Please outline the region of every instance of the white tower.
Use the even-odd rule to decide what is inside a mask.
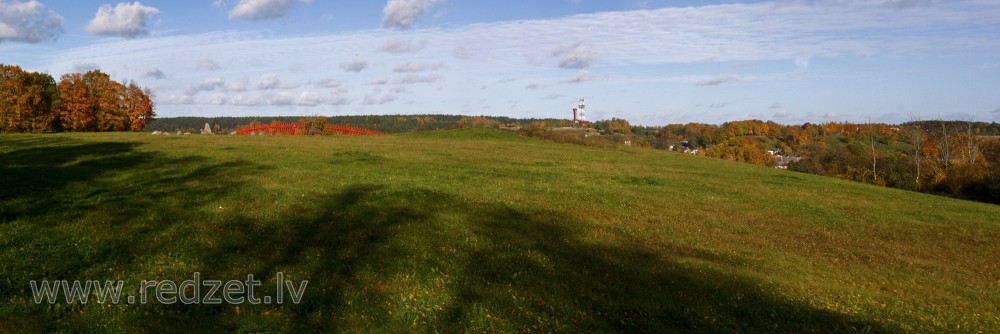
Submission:
[[[585,114],[585,103],[583,98],[581,98],[578,103],[578,107],[577,109],[578,115],[578,119],[581,123],[586,121]]]

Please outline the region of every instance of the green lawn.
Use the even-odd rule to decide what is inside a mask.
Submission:
[[[0,332],[182,332],[199,331],[300,332],[569,332],[614,331],[637,332],[1000,332],[1000,207],[707,158],[645,149],[597,149],[536,140],[487,129],[362,137],[246,136],[155,136],[132,133],[24,135],[0,135]],[[141,280],[186,280],[197,271],[203,279],[245,280],[249,273],[265,281],[258,293],[275,295],[275,274],[309,282],[300,304],[238,305],[34,304],[29,280],[125,280],[125,295],[137,295]]]

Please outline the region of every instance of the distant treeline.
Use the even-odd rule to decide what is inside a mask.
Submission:
[[[556,128],[572,126],[571,121],[562,119],[531,119],[484,116],[434,115],[328,116],[327,124],[347,125],[391,133],[395,133],[483,126],[502,128],[524,135],[562,142],[593,146],[629,145],[681,152],[767,166],[775,165],[777,157],[802,158],[787,165],[791,170],[899,188],[995,203],[1000,203],[1000,124],[968,121],[916,121],[896,125],[832,122],[820,124],[784,125],[769,121],[749,120],[728,122],[720,125],[699,123],[673,124],[662,126],[634,126],[624,119],[601,120],[586,125],[597,131],[562,131]],[[211,118],[187,117],[158,119],[147,126],[148,130],[173,131],[192,131],[202,128],[207,123],[224,132],[245,126],[298,122],[300,117],[219,117]],[[601,136],[588,136],[596,132]]]
[[[326,124],[339,125],[346,125],[374,130],[387,133],[397,133],[449,129],[477,126],[498,127],[519,127],[523,124],[540,123],[550,124],[554,126],[570,126],[570,120],[499,117],[491,116],[433,115],[369,115],[365,116],[336,116],[326,117]],[[298,122],[302,116],[278,116],[276,117],[187,117],[159,118],[149,124],[145,130],[150,131],[195,131],[203,128],[206,123],[218,132],[227,133],[245,126],[289,123]]]
[[[1000,203],[1000,124],[968,121],[916,121],[897,125],[836,122],[821,124],[786,125],[749,119],[717,125],[693,123],[668,125],[661,127],[631,127],[640,144],[662,149],[679,148],[701,155],[762,165],[774,164],[776,155],[801,158],[798,162],[791,162],[788,167],[792,170],[899,188],[996,203]]]
[[[579,138],[578,132],[557,131],[537,122],[521,128],[517,133],[563,142],[594,146],[622,145],[627,144],[775,167],[779,159],[791,162],[786,166],[791,170],[898,188],[995,203],[1000,203],[1000,124],[968,121],[918,121],[895,125],[834,122],[820,124],[784,125],[768,121],[751,120],[728,122],[720,125],[699,123],[675,124],[654,127],[629,125],[625,120],[613,119],[593,123],[592,127],[603,136]]]
[[[0,64],[0,132],[112,131],[139,131],[155,116],[149,91],[140,87],[134,82],[120,83],[110,79],[109,75],[96,70],[83,73],[72,73],[63,75],[57,83],[50,74],[24,71],[18,66]]]

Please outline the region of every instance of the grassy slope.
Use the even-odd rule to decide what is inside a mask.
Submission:
[[[712,159],[641,149],[595,149],[534,140],[485,129],[370,137],[159,136],[128,134],[0,135],[0,332],[29,329],[143,332],[187,328],[264,331],[340,330],[547,331],[612,330],[662,332],[683,330],[761,332],[862,331],[1000,331],[1000,234],[1000,207]],[[142,279],[190,279],[194,271],[209,279],[245,279],[248,273],[272,282],[277,271],[310,281],[302,304],[221,306],[60,304],[35,306],[30,299],[29,279],[122,279],[133,296]],[[275,294],[266,281],[262,294]]]

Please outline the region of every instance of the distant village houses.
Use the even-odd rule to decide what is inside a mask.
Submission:
[[[780,169],[788,169],[788,165],[792,162],[798,162],[803,158],[794,156],[786,156],[782,155],[782,151],[778,149],[769,149],[766,151],[774,157],[774,167]]]

